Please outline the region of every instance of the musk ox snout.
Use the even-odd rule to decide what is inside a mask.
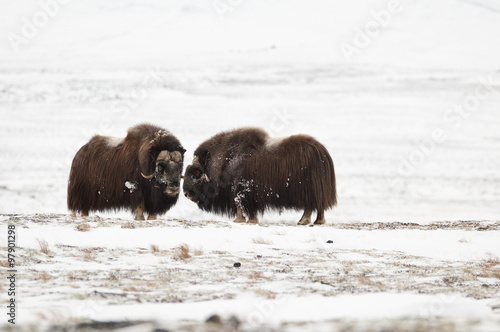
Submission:
[[[164,161],[162,160],[157,163],[155,174],[155,178],[158,183],[166,186],[164,191],[166,195],[170,197],[174,197],[178,195],[180,191],[180,185],[182,169],[182,163],[178,162],[170,161]]]
[[[194,202],[197,203],[211,191],[211,187],[210,180],[208,176],[201,167],[200,165],[196,163],[187,167],[184,177],[183,190],[185,197]]]
[[[183,165],[182,160],[182,154],[177,151],[161,151],[156,161],[155,172],[149,176],[142,175],[145,179],[154,179],[161,186],[165,186],[163,193],[169,197],[178,197],[180,190],[180,183]]]

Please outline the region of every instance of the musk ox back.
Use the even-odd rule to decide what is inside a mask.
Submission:
[[[129,129],[127,135],[124,139],[96,135],[76,153],[72,164],[68,184],[68,209],[74,212],[78,212],[85,216],[91,211],[101,211],[123,209],[129,209],[135,213],[135,220],[144,220],[144,212],[148,212],[148,219],[156,219],[156,214],[162,214],[169,210],[178,200],[180,181],[183,165],[183,156],[185,151],[178,139],[165,129],[149,124],[141,124]]]
[[[325,223],[324,211],[336,205],[337,201],[334,165],[329,153],[324,146],[312,137],[304,135],[296,135],[280,139],[272,139],[263,131],[259,129],[245,128],[220,134],[232,143],[228,152],[228,144],[221,144],[221,139],[217,135],[206,141],[196,150],[193,164],[187,167],[183,189],[186,196],[197,203],[200,208],[213,212],[236,216],[235,222],[246,222],[245,215],[249,218],[249,222],[257,222],[257,214],[262,213],[267,209],[286,209],[305,210],[299,224],[310,224],[312,212],[317,211],[316,225]],[[249,142],[257,142],[257,144],[246,144]],[[203,147],[210,147],[210,149],[199,149]],[[213,155],[219,156],[214,160]]]

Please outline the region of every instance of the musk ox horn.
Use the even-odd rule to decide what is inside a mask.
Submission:
[[[173,151],[171,152],[170,153],[170,160],[172,160],[174,162],[181,162],[182,160],[182,154],[178,151]]]
[[[201,167],[201,165],[199,161],[199,157],[197,156],[193,159],[192,164],[200,167]]]
[[[170,159],[170,152],[168,150],[164,150],[160,152],[156,160],[158,161],[159,160],[169,161]]]
[[[207,174],[205,172],[204,176],[205,174],[205,178],[207,182],[210,182],[211,181]]]
[[[155,173],[154,173],[150,175],[144,175],[141,171],[141,176],[146,179],[152,179],[155,175]]]

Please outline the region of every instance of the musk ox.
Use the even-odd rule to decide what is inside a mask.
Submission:
[[[129,129],[126,138],[116,138],[96,135],[78,151],[73,160],[68,183],[68,196],[67,201],[68,207],[75,215],[78,211],[83,216],[88,216],[89,211],[101,211],[123,209],[131,209],[135,216],[135,220],[144,220],[144,212],[147,212],[149,220],[154,220],[158,214],[162,214],[169,210],[178,200],[180,183],[183,167],[184,149],[178,139],[165,129],[149,124],[140,124]]]
[[[257,214],[261,214],[267,209],[287,209],[304,210],[298,225],[310,224],[312,212],[317,210],[316,224],[325,224],[324,211],[336,205],[337,201],[334,165],[330,155],[324,146],[312,137],[304,135],[298,135],[277,139],[270,138],[266,132],[257,128],[243,128],[218,134],[207,140],[196,149],[192,164],[187,167],[184,179],[183,189],[185,196],[196,203],[203,210],[236,217],[235,222],[246,222],[246,216],[249,223],[258,223]]]

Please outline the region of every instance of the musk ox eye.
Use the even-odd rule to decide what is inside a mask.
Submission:
[[[158,164],[157,167],[158,172],[160,173],[164,171],[164,166],[160,164]]]
[[[194,171],[193,169],[192,176],[191,174],[192,178],[197,179],[199,179],[202,175],[203,174],[201,170],[197,169],[195,169]]]

